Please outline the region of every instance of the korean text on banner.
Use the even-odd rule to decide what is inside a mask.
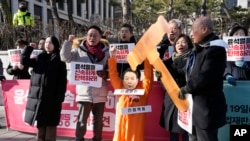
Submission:
[[[102,83],[102,78],[98,76],[96,72],[99,70],[103,70],[103,65],[97,64],[84,63],[78,62],[71,62],[70,65],[70,83],[72,84],[79,85],[83,85],[97,87],[101,87]]]
[[[223,37],[223,40],[228,44],[227,55],[227,61],[235,61],[239,60],[250,61],[250,36],[246,36],[242,37]]]
[[[10,49],[12,50],[8,50],[8,54],[11,65],[14,66],[20,64],[21,55],[22,49]]]
[[[117,63],[128,63],[127,60],[127,56],[132,50],[132,48],[136,45],[133,43],[113,43],[115,44],[110,44],[110,47],[116,46],[117,50],[116,56],[117,60]]]

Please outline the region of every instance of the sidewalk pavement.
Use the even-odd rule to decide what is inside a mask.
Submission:
[[[0,141],[36,141],[36,135],[31,133],[26,133],[18,131],[17,131],[10,129],[7,131],[5,121],[4,108],[1,104],[0,106],[0,126],[1,124],[0,133]],[[57,141],[74,141],[74,138],[70,137],[57,137]],[[92,141],[91,139],[87,139],[86,141]],[[105,141],[112,141],[110,140],[102,140]]]

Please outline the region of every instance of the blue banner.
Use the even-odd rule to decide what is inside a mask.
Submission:
[[[227,124],[221,128],[219,130],[219,141],[230,141],[230,125],[250,125],[250,81],[237,81],[237,86],[232,86],[225,81],[224,84],[224,91],[226,99],[227,105]]]

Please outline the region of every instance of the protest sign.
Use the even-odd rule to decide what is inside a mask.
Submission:
[[[72,84],[79,85],[83,85],[97,87],[101,87],[102,83],[102,78],[97,75],[96,71],[101,70],[103,70],[103,65],[97,64],[84,63],[78,62],[71,62],[70,67],[70,83]]]

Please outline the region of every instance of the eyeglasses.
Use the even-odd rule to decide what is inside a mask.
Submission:
[[[101,35],[95,34],[87,34],[87,37],[91,38],[89,37],[96,38],[100,36]]]

